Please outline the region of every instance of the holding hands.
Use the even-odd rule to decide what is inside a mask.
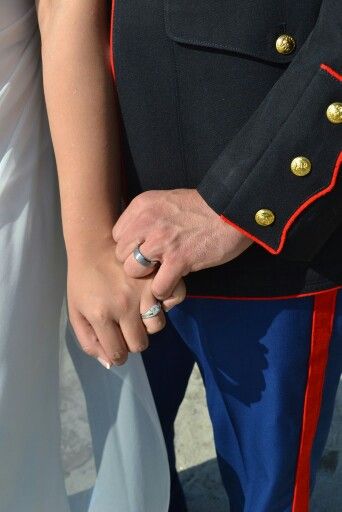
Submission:
[[[223,222],[195,190],[180,189],[169,191],[152,191],[143,193],[132,201],[113,228],[114,243],[111,237],[82,244],[82,250],[69,258],[68,287],[68,304],[70,320],[81,346],[87,354],[96,358],[108,369],[113,365],[122,365],[126,360],[129,352],[141,352],[148,347],[148,335],[162,330],[166,324],[163,309],[168,310],[185,299],[185,287],[182,277],[191,272],[219,265],[234,259],[251,245],[251,240]]]
[[[164,191],[150,191],[142,193],[133,200],[121,216],[113,229],[113,236],[116,243],[116,255],[119,261],[123,263],[126,274],[133,278],[142,278],[151,274],[155,274],[152,284],[152,294],[160,300],[164,300],[171,295],[180,279],[188,273],[211,267],[217,266],[230,261],[238,256],[253,243],[250,239],[222,221],[219,217],[207,204],[195,189],[177,189]],[[138,247],[143,256],[152,261],[160,262],[160,267],[156,273],[154,267],[141,265],[134,256],[134,250]]]

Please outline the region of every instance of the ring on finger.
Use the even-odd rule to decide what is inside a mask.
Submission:
[[[141,314],[141,317],[143,320],[155,317],[156,316],[161,312],[162,308],[161,304],[162,303],[158,302],[157,303],[151,306],[145,313]]]
[[[159,262],[158,261],[154,261],[147,258],[141,253],[140,249],[140,245],[139,245],[134,249],[133,254],[133,256],[136,261],[140,264],[145,267],[152,267],[156,266]]]

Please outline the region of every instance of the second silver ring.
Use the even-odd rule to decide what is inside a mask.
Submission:
[[[161,312],[162,308],[161,304],[162,303],[158,302],[157,303],[150,307],[145,313],[141,314],[141,318],[144,320],[145,319],[152,318],[156,316]]]

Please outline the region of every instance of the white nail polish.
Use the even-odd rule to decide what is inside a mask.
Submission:
[[[97,357],[97,359],[101,365],[107,369],[108,370],[110,370],[111,366],[108,362],[103,359],[99,357],[98,359]]]

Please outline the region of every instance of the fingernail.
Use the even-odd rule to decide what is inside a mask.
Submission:
[[[124,364],[124,358],[123,354],[119,352],[115,352],[113,355],[113,361],[115,366],[120,366]]]
[[[97,359],[100,364],[108,370],[110,370],[111,366],[111,364],[103,359],[99,357]]]
[[[125,361],[123,360],[115,360],[114,362],[114,366],[118,367],[124,365]]]

